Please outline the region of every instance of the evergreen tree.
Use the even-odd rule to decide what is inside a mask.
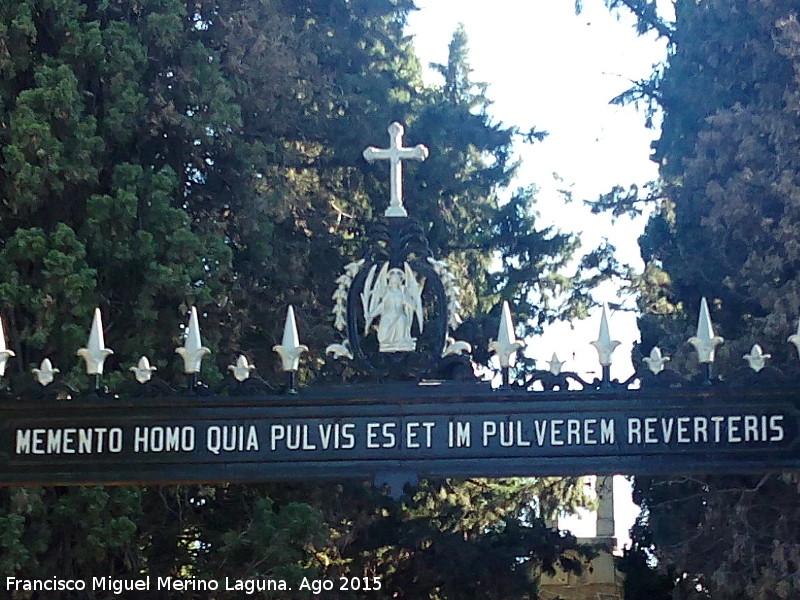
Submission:
[[[74,350],[83,345],[94,306],[103,310],[107,345],[116,351],[106,364],[106,384],[115,389],[143,353],[167,380],[181,377],[179,360],[173,356],[189,306],[200,308],[204,342],[214,351],[201,376],[209,382],[219,381],[235,355],[247,350],[265,378],[277,382],[271,346],[279,339],[287,303],[297,307],[304,342],[313,347],[307,379],[320,367],[330,337],[330,293],[342,266],[358,253],[366,223],[383,209],[387,186],[383,168],[364,166],[359,154],[396,119],[409,125],[409,142],[429,144],[433,160],[408,170],[409,211],[423,222],[437,256],[459,265],[474,316],[511,298],[522,316],[546,321],[555,315],[535,296],[548,289],[582,288],[556,273],[576,246],[573,237],[536,229],[533,192],[523,189],[503,205],[498,193],[512,178],[511,145],[522,133],[490,121],[483,87],[470,82],[463,31],[454,38],[445,86],[428,89],[421,83],[417,61],[402,28],[411,1],[157,0],[11,0],[0,5],[0,262],[0,308],[15,357],[8,374],[15,390],[32,384],[30,372],[46,356],[75,387],[87,385]],[[434,598],[520,596],[535,589],[536,570],[571,564],[563,553],[576,542],[546,529],[531,509],[534,495],[550,515],[559,505],[583,502],[577,481],[439,482],[424,484],[406,507],[360,485],[202,486],[13,489],[0,492],[0,574],[45,578],[57,574],[84,579],[146,572],[164,576],[286,577],[294,587],[303,574],[382,573],[387,581],[382,598],[401,592]],[[473,316],[468,338],[483,350],[497,326]],[[494,253],[514,269],[506,276],[486,270]],[[416,575],[433,558],[450,562]]]
[[[727,340],[718,350],[715,368],[723,379],[742,365],[742,356],[758,342],[780,367],[794,373],[796,354],[785,339],[796,330],[800,307],[796,244],[800,215],[797,211],[797,174],[800,170],[795,146],[800,130],[797,111],[800,31],[792,2],[724,1],[676,1],[676,22],[670,29],[672,49],[656,94],[664,112],[663,130],[655,148],[665,197],[639,242],[647,267],[641,281],[643,317],[639,320],[644,349],[658,345],[673,357],[672,367],[686,375],[697,371],[697,361],[685,342],[694,332],[700,296],[708,296],[716,331]],[[798,553],[796,521],[800,506],[795,473],[746,476],[706,476],[676,479],[637,477],[635,489],[661,565],[673,570],[677,580],[674,598],[791,598],[800,588],[793,557]]]

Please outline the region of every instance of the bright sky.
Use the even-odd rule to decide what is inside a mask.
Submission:
[[[468,34],[473,81],[489,83],[488,97],[494,101],[489,113],[498,121],[526,130],[532,126],[551,133],[543,142],[519,148],[523,162],[517,185],[538,185],[538,206],[542,227],[553,224],[565,231],[580,233],[587,250],[607,237],[618,249],[620,259],[642,269],[637,241],[645,222],[623,219],[612,225],[609,217],[592,215],[580,204],[583,199],[593,200],[616,184],[645,183],[657,177],[657,166],[649,160],[651,141],[658,137],[658,131],[645,129],[644,116],[632,107],[610,106],[609,100],[630,87],[630,82],[648,77],[654,64],[665,58],[665,45],[651,37],[636,37],[632,17],[610,15],[602,0],[584,0],[583,12],[576,16],[572,0],[415,0],[420,10],[410,16],[409,29],[422,64],[447,62],[448,42],[459,23],[463,23]],[[541,361],[547,361],[555,350],[572,370],[598,369],[596,350],[587,344],[598,337],[599,315],[580,323],[551,326],[543,337],[531,340],[531,355]],[[612,376],[624,377],[631,372],[630,346],[638,337],[633,314],[613,313],[609,321],[612,338],[624,342],[613,355]],[[616,536],[623,544],[638,509],[630,500],[630,486],[620,477],[615,478]],[[591,515],[583,519],[560,523],[580,536],[593,535],[595,520]],[[558,189],[570,188],[576,201],[566,206]],[[617,301],[613,289],[605,289],[596,296],[601,301]],[[439,75],[428,72],[430,82],[440,83]]]

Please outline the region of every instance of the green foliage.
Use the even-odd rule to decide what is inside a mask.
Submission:
[[[24,573],[27,578],[49,579],[56,573],[89,580],[93,576],[119,576],[136,570],[136,553],[132,551],[138,538],[137,523],[142,517],[140,490],[133,488],[79,488],[4,490],[0,519],[6,527],[0,540],[2,576]]]
[[[464,338],[483,350],[496,331],[500,302],[507,298],[536,328],[566,309],[551,298],[563,293],[579,311],[587,281],[558,274],[576,248],[575,237],[538,228],[532,187],[500,199],[514,174],[513,143],[543,139],[544,133],[493,123],[485,85],[471,81],[464,29],[455,33],[442,86],[424,87],[417,59],[403,29],[411,0],[337,0],[330,2],[267,0],[11,0],[0,5],[0,310],[15,358],[7,370],[15,390],[31,384],[30,370],[48,356],[67,381],[81,388],[87,384],[75,350],[83,345],[94,307],[103,311],[106,344],[116,352],[106,361],[107,383],[118,384],[143,353],[167,381],[180,378],[180,360],[173,356],[189,306],[198,306],[204,343],[214,351],[204,365],[204,380],[219,380],[235,357],[245,350],[267,380],[281,376],[271,348],[280,338],[287,303],[296,307],[302,340],[312,348],[305,379],[324,366],[323,350],[331,340],[330,295],[341,267],[359,253],[366,222],[383,211],[387,190],[385,167],[364,165],[361,148],[381,143],[386,126],[395,119],[408,125],[408,145],[423,142],[431,148],[431,160],[405,170],[408,212],[422,221],[437,256],[455,265],[465,291]],[[534,591],[538,571],[575,566],[564,554],[576,541],[543,527],[532,504],[534,496],[549,516],[559,505],[584,503],[579,480],[427,483],[405,507],[361,486],[205,486],[7,490],[0,495],[0,575],[43,577],[62,574],[83,578],[151,573],[162,576],[299,578],[316,574],[382,574],[389,590],[415,598],[508,597]],[[602,273],[607,259],[597,254],[586,267]],[[507,271],[490,271],[496,257]]]
[[[693,334],[701,295],[709,298],[716,331],[727,340],[718,350],[715,370],[723,377],[740,366],[742,355],[758,342],[781,368],[791,370],[797,356],[785,340],[796,330],[800,306],[797,240],[799,222],[797,175],[800,170],[796,148],[800,127],[797,111],[800,31],[793,2],[729,1],[678,1],[668,64],[662,76],[653,77],[664,115],[661,137],[656,146],[663,196],[640,241],[647,268],[640,279],[642,347],[648,349],[656,344],[672,356],[671,367],[690,375],[698,366],[685,341]],[[745,476],[709,475],[692,479],[636,478],[636,490],[661,568],[672,569],[677,582],[673,598],[792,598],[800,588],[795,563],[789,557],[798,554],[797,533],[793,528],[800,502],[794,474]]]
[[[654,559],[652,543],[652,536],[648,527],[646,515],[640,515],[631,531],[632,545],[624,549],[623,555],[615,560],[616,567],[624,577],[624,600],[672,600],[672,594],[676,580],[674,569],[667,569],[665,573],[659,571]]]
[[[423,481],[404,504],[394,502],[368,485],[349,484],[322,488],[300,485],[298,490],[282,488],[277,497],[299,494],[322,510],[329,527],[332,546],[328,551],[328,576],[379,576],[383,589],[369,594],[376,598],[427,598],[434,600],[468,597],[492,599],[535,597],[538,578],[543,572],[552,573],[555,567],[567,572],[580,572],[579,556],[592,556],[591,549],[579,546],[574,536],[548,528],[537,515],[536,498],[541,502],[541,515],[551,517],[557,509],[569,510],[586,502],[580,481],[569,479],[522,480],[466,480]],[[339,593],[342,599],[364,597],[363,593]]]

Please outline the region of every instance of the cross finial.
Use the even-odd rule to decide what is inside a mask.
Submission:
[[[389,148],[382,149],[370,146],[363,151],[363,158],[371,163],[376,160],[390,160],[390,206],[384,213],[386,217],[407,217],[407,213],[403,205],[402,186],[402,160],[409,159],[424,161],[428,155],[428,150],[425,146],[420,144],[414,147],[402,147],[402,138],[405,130],[399,122],[393,122],[388,129],[390,140]]]

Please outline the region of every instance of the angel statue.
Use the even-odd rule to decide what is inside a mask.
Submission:
[[[361,297],[365,318],[365,335],[367,335],[374,318],[380,317],[377,333],[380,352],[413,352],[416,348],[416,339],[410,335],[415,314],[421,333],[423,326],[423,319],[421,295],[422,287],[416,279],[412,270],[408,263],[404,263],[404,269],[390,268],[386,261],[375,279],[377,265],[373,265],[368,275]]]

